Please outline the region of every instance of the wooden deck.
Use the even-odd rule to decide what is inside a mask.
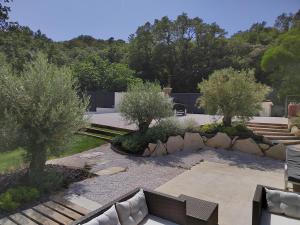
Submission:
[[[76,220],[90,212],[91,211],[64,199],[51,199],[53,200],[38,205],[31,208],[4,218],[0,219],[0,225],[67,225],[71,224],[75,220]]]

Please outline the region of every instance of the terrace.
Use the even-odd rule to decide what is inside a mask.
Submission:
[[[300,225],[300,56],[300,9],[296,12],[292,7],[299,6],[299,2],[263,4],[255,0],[246,6],[240,1],[221,5],[215,0],[181,2],[172,0],[130,1],[111,1],[92,1],[72,4],[68,1],[45,1],[41,4],[31,1],[0,0],[0,225],[286,225]],[[268,21],[256,22],[246,29],[249,22],[245,16],[261,18]],[[292,12],[274,15],[279,10]],[[83,33],[93,33],[97,38]],[[69,40],[75,33],[80,35]],[[133,24],[137,31],[131,30]]]
[[[48,161],[48,164],[52,164],[70,167],[83,168],[88,165],[91,173],[96,175],[92,178],[74,183],[65,191],[50,198],[52,203],[43,203],[42,207],[36,205],[31,211],[25,210],[18,214],[8,216],[14,222],[23,221],[19,224],[28,224],[28,216],[32,223],[43,221],[57,222],[64,224],[68,224],[94,210],[125,194],[138,187],[145,187],[176,197],[183,195],[218,203],[219,207],[219,223],[224,225],[243,224],[252,224],[252,200],[257,184],[280,188],[284,188],[284,165],[283,161],[236,151],[231,151],[219,148],[205,147],[199,150],[184,150],[166,156],[150,157],[139,157],[121,154],[112,150],[110,144],[105,144],[97,148],[63,158]],[[129,129],[131,127],[121,123],[121,117],[117,114],[96,114],[90,117],[91,122],[97,122],[109,126]],[[205,115],[188,115],[187,117],[197,118],[197,124],[210,123],[213,117]],[[283,118],[266,118],[256,117],[251,121],[257,123],[263,119],[264,122],[281,123],[287,120]],[[50,204],[57,204],[65,211],[59,211]],[[70,209],[75,211],[70,218]],[[43,211],[46,206],[47,212]],[[27,216],[24,220],[23,215]]]

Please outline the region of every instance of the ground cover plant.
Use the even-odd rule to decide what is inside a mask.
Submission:
[[[154,126],[147,129],[148,130],[142,133],[140,132],[133,132],[122,136],[118,136],[116,137],[112,140],[112,144],[118,146],[124,151],[130,153],[143,153],[144,149],[148,146],[149,143],[155,143],[158,141],[156,140],[166,141],[169,136],[176,135],[182,135],[184,134],[184,130],[180,123],[177,120],[173,119],[167,119],[161,121],[157,124]]]
[[[37,199],[41,196],[40,195],[39,191],[35,188],[31,187],[20,186],[15,188],[10,188],[5,192],[0,195],[0,210],[11,211],[15,210],[21,206],[21,204],[27,203]]]
[[[226,126],[222,123],[220,123],[216,122],[203,125],[198,128],[198,132],[203,136],[205,136],[209,138],[212,137],[219,132],[226,133],[229,137],[233,138],[237,137],[241,139],[250,138],[254,139],[257,142],[262,142],[263,137],[259,135],[257,135],[245,125],[246,124],[240,121],[234,121],[231,127]]]

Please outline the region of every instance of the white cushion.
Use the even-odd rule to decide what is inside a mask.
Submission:
[[[155,216],[151,215],[147,216],[139,225],[179,225],[177,224],[172,222]]]
[[[270,190],[266,188],[265,187],[266,193],[266,201],[267,199],[268,210],[272,213],[284,214],[283,213],[281,206],[280,208],[281,200],[280,195],[281,191],[274,190]]]
[[[274,190],[270,190],[266,189],[266,197],[269,211],[272,213],[284,214],[284,215],[295,218],[300,219],[300,195],[296,193],[292,193],[281,191]]]
[[[93,219],[87,223],[83,224],[84,225],[121,225],[119,220],[117,212],[115,206],[113,205],[112,207],[99,216]]]
[[[142,189],[140,191],[131,198],[126,201],[120,203],[116,203],[116,208],[120,221],[122,225],[138,225],[148,214],[148,210],[144,193]]]
[[[299,220],[292,218],[286,217],[286,216],[269,213],[268,211],[264,210],[263,209],[260,224],[261,225],[300,225],[300,220]]]

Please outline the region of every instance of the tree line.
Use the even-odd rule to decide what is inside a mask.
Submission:
[[[83,90],[125,91],[129,84],[142,80],[147,81],[157,81],[163,86],[171,85],[174,92],[198,92],[197,85],[207,78],[216,70],[231,67],[237,70],[254,69],[256,81],[272,86],[274,101],[281,102],[287,94],[300,94],[300,76],[298,75],[300,58],[300,10],[294,14],[288,14],[284,13],[278,16],[273,26],[267,26],[266,22],[254,23],[248,30],[240,31],[229,37],[224,29],[215,23],[207,24],[200,17],[190,18],[185,12],[173,20],[166,16],[156,20],[152,23],[148,22],[137,28],[136,32],[129,37],[128,41],[111,39],[106,40],[98,39],[86,35],[82,35],[71,40],[58,42],[52,40],[40,31],[33,32],[29,27],[19,25],[17,22],[9,22],[9,1],[5,0],[0,6],[0,50],[1,58],[10,64],[14,73],[19,74],[24,70],[24,65],[34,59],[39,51],[48,56],[48,61],[58,66],[69,66],[73,74],[79,81],[79,87]]]

